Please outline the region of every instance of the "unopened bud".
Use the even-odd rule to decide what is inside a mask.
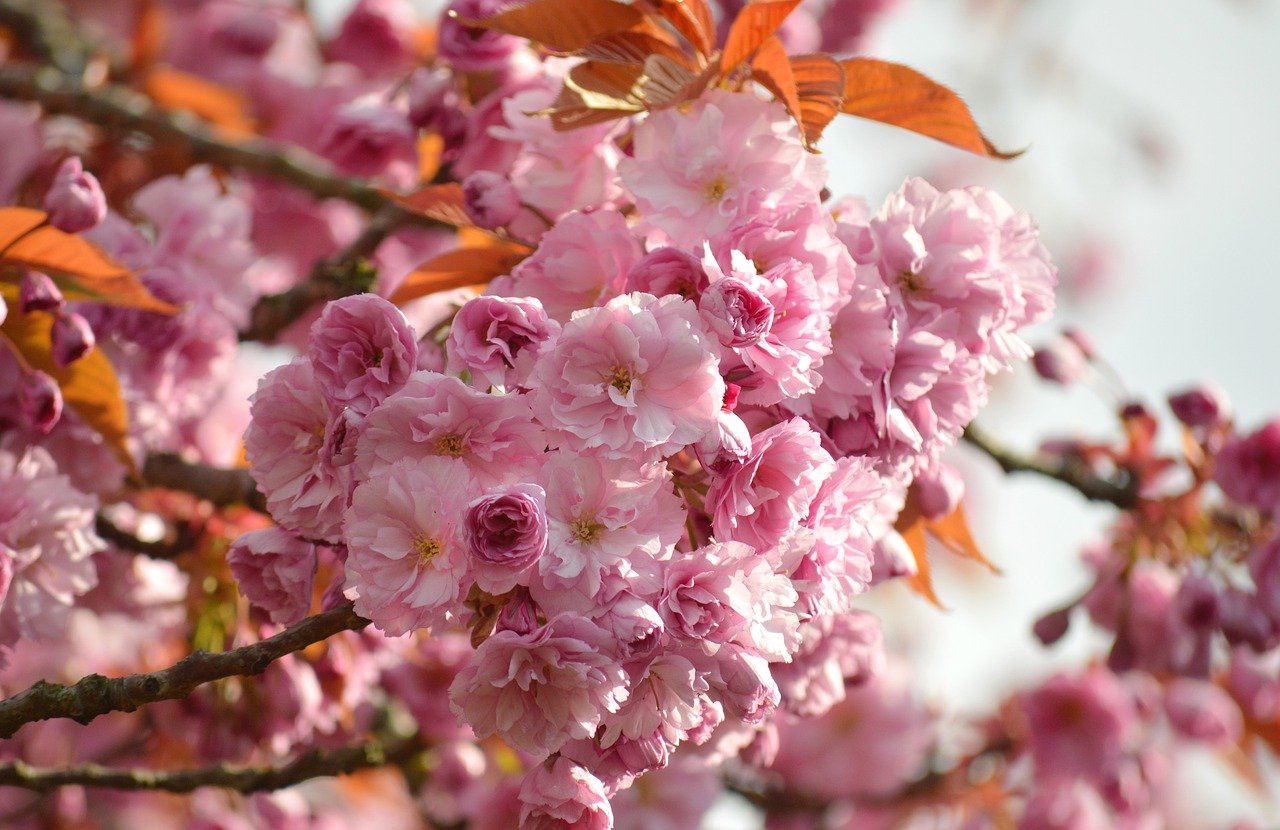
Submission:
[[[60,367],[65,367],[78,360],[92,350],[95,344],[94,332],[88,322],[79,314],[71,312],[58,315],[54,322],[51,334],[51,349],[54,360]]]
[[[46,434],[58,423],[63,407],[63,399],[57,384],[48,374],[34,369],[23,376],[18,392],[19,408],[25,423],[34,431],[41,434]]]
[[[48,215],[48,221],[54,227],[69,233],[77,233],[95,228],[105,217],[107,209],[106,198],[98,181],[92,174],[84,170],[80,159],[74,156],[66,159],[58,169],[44,200],[44,208]]]
[[[1063,385],[1069,385],[1078,379],[1087,363],[1086,356],[1074,342],[1065,337],[1035,351],[1032,360],[1033,367],[1039,376],[1048,381]]]
[[[938,464],[917,477],[915,482],[918,504],[924,517],[932,520],[941,519],[955,511],[963,498],[965,487],[963,479],[955,469],[945,464]]]
[[[1168,399],[1168,403],[1174,415],[1184,424],[1190,427],[1211,427],[1224,423],[1230,416],[1230,404],[1225,394],[1216,386],[1207,382],[1171,395]]]
[[[64,298],[54,282],[48,275],[37,271],[26,271],[21,280],[19,290],[19,305],[23,312],[27,313],[34,310],[45,311],[56,311],[64,305]]]
[[[489,171],[482,170],[474,173],[466,178],[462,185],[465,209],[468,216],[478,227],[492,230],[508,225],[518,216],[521,209],[520,197],[514,186],[502,175]]]

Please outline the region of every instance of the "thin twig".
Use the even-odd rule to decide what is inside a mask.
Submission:
[[[1109,503],[1121,509],[1130,509],[1138,504],[1136,481],[1132,480],[1120,483],[1098,476],[1082,464],[1071,459],[1023,455],[1004,446],[995,438],[975,424],[970,424],[963,434],[966,441],[989,456],[1007,473],[1033,473],[1059,481],[1071,487],[1090,500]]]
[[[141,476],[146,486],[159,487],[189,493],[204,499],[219,507],[242,504],[260,512],[266,512],[266,501],[246,469],[226,469],[186,461],[176,454],[159,453],[147,456]]]
[[[159,143],[186,148],[194,158],[222,166],[270,176],[291,183],[318,198],[339,198],[376,213],[384,213],[395,218],[396,223],[432,227],[453,227],[402,207],[392,197],[362,180],[335,175],[321,160],[295,149],[260,139],[233,142],[218,137],[200,120],[182,112],[169,112],[156,107],[148,97],[116,84],[88,89],[56,69],[17,65],[0,66],[0,98],[38,102],[46,112],[74,116],[104,129],[143,133]]]
[[[95,530],[98,536],[119,549],[143,555],[152,559],[171,560],[191,550],[200,538],[186,523],[178,523],[176,538],[147,541],[140,539],[133,533],[118,526],[106,515],[99,513],[95,520]]]
[[[48,769],[33,767],[20,760],[0,765],[0,786],[12,786],[43,793],[67,785],[124,790],[160,790],[178,793],[190,792],[202,787],[217,787],[247,793],[282,789],[317,777],[342,775],[376,767],[405,764],[426,748],[419,735],[382,741],[377,739],[337,749],[315,749],[282,764],[255,766],[220,764],[184,770],[121,769],[94,764],[87,764]]]
[[[163,700],[183,698],[200,685],[227,677],[258,675],[276,660],[346,630],[359,630],[368,624],[348,605],[313,616],[276,635],[254,644],[220,653],[209,653],[197,650],[170,667],[156,672],[135,674],[110,679],[96,674],[85,677],[70,686],[40,681],[21,693],[0,702],[0,738],[9,738],[25,723],[58,718],[68,718],[84,724],[103,714],[114,711],[134,711],[144,705]]]

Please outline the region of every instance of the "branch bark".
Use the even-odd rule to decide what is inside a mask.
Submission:
[[[434,227],[453,227],[445,223],[405,209],[382,191],[361,180],[334,175],[321,160],[300,151],[263,140],[236,142],[220,139],[198,119],[184,113],[168,112],[156,107],[148,97],[116,84],[89,89],[52,67],[0,65],[0,98],[38,102],[46,112],[74,116],[105,129],[141,133],[160,143],[185,147],[194,158],[221,166],[270,176],[290,183],[320,198],[339,198],[376,213],[384,213],[400,224]]]
[[[190,493],[221,507],[237,504],[244,504],[260,512],[267,512],[265,499],[246,469],[227,469],[189,462],[174,454],[161,453],[149,455],[145,460],[142,475],[144,485],[165,488]]]
[[[39,681],[23,692],[0,702],[0,738],[9,738],[25,723],[65,717],[86,725],[100,715],[115,711],[132,712],[144,705],[163,700],[183,698],[200,685],[228,677],[257,675],[278,659],[346,630],[358,630],[369,624],[348,605],[313,616],[278,634],[254,644],[220,653],[194,652],[172,666],[156,672],[135,674],[110,679],[96,674],[85,677],[70,686]]]
[[[405,764],[426,747],[419,735],[388,740],[375,740],[336,749],[315,749],[282,764],[257,766],[222,764],[185,770],[122,769],[89,764],[47,769],[33,767],[20,760],[0,765],[0,786],[14,786],[42,793],[67,785],[124,790],[160,790],[178,793],[187,793],[203,787],[216,787],[234,790],[244,794],[282,789],[317,777],[343,775],[376,767]]]
[[[1109,503],[1121,509],[1130,509],[1138,504],[1138,495],[1135,482],[1131,480],[1122,484],[1096,475],[1083,465],[1067,459],[1024,455],[1003,446],[997,439],[975,424],[969,424],[964,433],[965,440],[994,460],[1005,473],[1033,473],[1059,481],[1071,487],[1089,500]]]

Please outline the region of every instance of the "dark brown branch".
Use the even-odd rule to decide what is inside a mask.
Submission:
[[[226,141],[216,136],[202,121],[185,113],[164,111],[155,106],[148,97],[115,84],[89,90],[56,69],[17,65],[0,65],[0,98],[38,102],[46,112],[74,116],[105,129],[141,133],[160,143],[185,147],[197,160],[278,178],[321,198],[337,198],[393,218],[395,223],[432,227],[452,227],[404,208],[386,194],[362,180],[335,175],[321,160],[298,150],[264,140]]]
[[[200,685],[228,677],[258,675],[276,660],[346,630],[359,630],[367,624],[349,605],[311,617],[276,635],[254,644],[220,653],[194,652],[172,666],[156,672],[135,674],[110,679],[94,673],[68,686],[39,681],[24,692],[0,702],[0,738],[9,738],[24,724],[41,720],[68,718],[84,724],[103,714],[114,711],[134,711],[144,705],[163,700],[183,698]]]
[[[43,792],[69,785],[122,790],[160,790],[185,794],[202,787],[217,787],[249,793],[282,789],[317,777],[343,775],[366,769],[407,763],[426,747],[418,735],[384,741],[376,740],[331,750],[315,749],[280,765],[250,766],[223,764],[185,770],[122,769],[89,764],[47,769],[33,767],[20,760],[0,765],[0,786],[10,786]]]
[[[1004,446],[996,439],[975,424],[970,424],[964,433],[965,440],[994,460],[1005,473],[1033,473],[1059,481],[1071,487],[1090,500],[1109,503],[1121,509],[1130,509],[1139,502],[1135,482],[1118,483],[1096,475],[1082,464],[1071,459],[1023,455]]]
[[[282,293],[261,297],[251,310],[249,327],[239,335],[241,341],[272,342],[285,327],[302,317],[313,305],[372,289],[376,274],[369,260],[380,244],[395,230],[402,218],[402,212],[397,209],[383,211],[374,216],[359,236],[347,247],[332,257],[316,264],[307,280]]]
[[[121,550],[143,555],[153,559],[170,560],[191,550],[198,540],[198,535],[185,523],[178,524],[176,538],[147,541],[140,539],[133,533],[118,526],[106,515],[100,513],[96,516],[95,529],[97,535]]]
[[[243,504],[261,512],[266,512],[265,498],[258,490],[247,469],[225,469],[186,461],[175,454],[150,454],[143,465],[142,478],[144,485],[175,490],[190,493],[219,506]]]

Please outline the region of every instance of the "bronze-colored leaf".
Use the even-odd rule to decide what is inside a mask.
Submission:
[[[752,0],[739,13],[731,25],[722,54],[720,65],[725,74],[733,72],[739,65],[750,60],[758,48],[774,35],[783,22],[797,6],[801,0]]]
[[[127,411],[116,374],[110,362],[101,349],[95,349],[66,367],[61,367],[53,360],[50,344],[53,316],[43,312],[22,313],[15,307],[11,307],[4,323],[0,325],[0,335],[7,339],[30,367],[43,371],[55,379],[61,391],[65,405],[74,411],[83,422],[101,435],[116,456],[133,474],[137,473],[136,464],[126,445],[128,421]]]
[[[389,300],[398,305],[434,293],[469,286],[483,286],[494,278],[508,273],[529,254],[529,248],[509,243],[499,243],[494,245],[461,247],[438,256],[420,266],[408,275]]]
[[[814,54],[792,57],[790,62],[799,104],[798,120],[806,143],[812,148],[816,144],[826,127],[840,111],[843,100],[845,82],[843,66],[828,54]]]
[[[906,578],[906,584],[940,610],[946,610],[935,591],[932,579],[931,567],[927,552],[927,538],[923,521],[916,520],[905,527],[899,527],[898,531],[912,552],[916,566],[916,573]]]
[[[383,191],[386,195],[408,210],[419,215],[458,227],[466,226],[472,224],[465,210],[463,193],[461,185],[455,182],[426,185],[407,195],[398,194],[391,191]]]
[[[137,308],[164,314],[177,314],[178,308],[154,297],[131,271],[111,259],[95,245],[82,237],[64,232],[44,223],[46,216],[43,212],[21,207],[0,208],[0,263],[10,263],[45,272],[56,278],[65,297],[72,300],[83,300]]]
[[[673,62],[661,55],[654,55],[645,61],[642,77],[639,82],[639,93],[647,109],[655,110],[680,105],[698,98],[717,74],[716,66],[711,65],[697,74],[683,66]]]
[[[955,555],[972,560],[984,566],[994,573],[1000,573],[1000,569],[983,554],[971,534],[962,504],[948,515],[940,519],[927,521],[926,525],[929,534],[933,536]]]
[[[716,27],[711,10],[705,0],[657,0],[659,13],[684,37],[698,54],[704,58],[708,58],[715,49]]]
[[[142,77],[149,73],[159,57],[165,42],[165,9],[159,0],[141,0],[137,7],[130,44],[129,66],[135,77]]]
[[[249,115],[247,99],[240,93],[196,75],[169,68],[154,70],[147,77],[143,90],[163,109],[190,112],[234,136],[251,135],[257,130],[253,120]]]
[[[1012,158],[1021,154],[999,151],[981,132],[968,108],[955,92],[907,66],[865,58],[855,58],[841,62],[845,75],[842,112],[904,128],[976,154],[1001,159]]]
[[[512,5],[487,18],[477,19],[455,16],[463,25],[497,31],[531,40],[553,51],[565,53],[576,52],[603,37],[632,29],[643,24],[645,17],[636,7],[611,0],[530,0],[518,5]]]
[[[751,61],[752,79],[763,86],[781,103],[799,124],[800,118],[800,102],[790,60],[780,39],[776,35],[772,35],[760,45]]]
[[[573,68],[566,77],[562,90],[550,107],[540,113],[550,116],[556,129],[566,130],[612,120],[640,112],[644,108],[635,91],[643,75],[643,67],[632,64],[618,64],[599,61],[587,61]]]
[[[651,55],[660,54],[684,66],[689,66],[689,58],[669,38],[665,39],[659,35],[638,31],[628,31],[609,35],[592,42],[577,53],[581,57],[594,61],[640,65]]]

